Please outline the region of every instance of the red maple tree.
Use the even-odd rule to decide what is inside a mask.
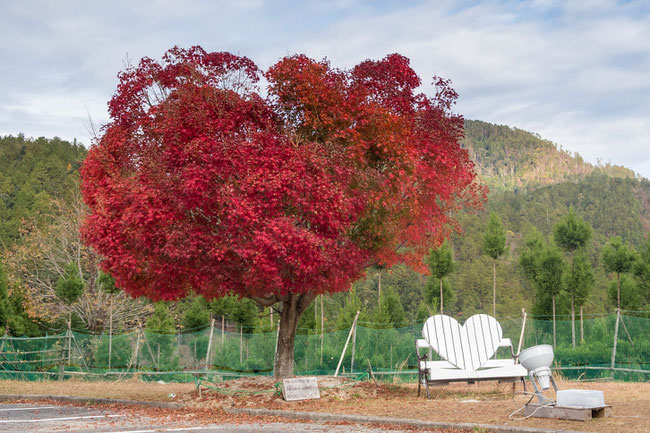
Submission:
[[[278,378],[293,375],[294,340],[298,318],[318,294],[345,291],[367,266],[378,263],[389,265],[401,261],[421,268],[421,257],[454,229],[453,211],[465,206],[478,206],[485,194],[474,182],[473,164],[458,142],[463,134],[463,118],[450,111],[457,95],[446,80],[435,78],[436,95],[431,98],[415,91],[422,83],[404,56],[392,54],[380,61],[365,61],[350,70],[336,70],[326,61],[315,61],[303,55],[285,57],[263,74],[251,60],[228,53],[208,53],[199,47],[170,49],[159,62],[148,58],[119,74],[119,87],[109,103],[111,122],[104,127],[101,139],[91,147],[82,169],[82,193],[90,211],[83,229],[84,240],[103,256],[102,268],[114,276],[118,287],[133,295],[172,301],[194,292],[210,299],[231,293],[252,299],[264,306],[282,303],[275,373]],[[258,87],[262,76],[267,82],[265,97]]]

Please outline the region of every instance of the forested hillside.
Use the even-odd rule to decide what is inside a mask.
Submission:
[[[57,138],[52,139],[40,138],[33,140],[20,135],[16,137],[8,136],[0,138],[0,248],[7,249],[17,241],[20,234],[21,222],[28,220],[37,220],[50,213],[53,200],[65,200],[76,187],[79,167],[86,154],[86,150],[82,144],[65,142]]]
[[[568,152],[536,134],[508,126],[492,124],[476,120],[466,120],[464,143],[477,167],[477,171],[492,192],[507,190],[519,191],[535,189],[541,186],[565,182],[576,182],[597,171],[609,177],[622,178],[636,178],[635,172],[624,167],[609,164],[595,166],[584,161],[580,155]]]
[[[490,189],[488,202],[480,213],[458,215],[463,230],[452,237],[450,245],[455,265],[442,280],[445,313],[464,318],[478,312],[492,313],[492,291],[495,286],[497,317],[518,317],[523,307],[540,316],[551,315],[550,295],[543,293],[541,282],[527,274],[521,260],[538,244],[560,257],[568,277],[575,253],[555,245],[555,229],[570,213],[593,228],[584,251],[595,279],[579,302],[586,314],[610,312],[616,308],[616,275],[603,264],[603,249],[616,236],[637,253],[635,264],[621,278],[621,308],[634,311],[650,311],[650,244],[646,239],[650,224],[650,182],[623,167],[591,164],[534,134],[517,129],[476,121],[466,121],[466,136],[463,143],[472,156],[481,179]],[[0,327],[14,333],[34,333],[62,329],[70,313],[75,328],[100,332],[113,322],[113,329],[129,329],[136,325],[193,329],[208,325],[210,317],[225,317],[228,322],[253,329],[269,329],[278,317],[269,310],[259,312],[253,304],[230,298],[209,302],[202,299],[193,299],[154,308],[145,300],[131,300],[113,290],[110,278],[97,271],[97,256],[79,243],[78,226],[84,210],[78,195],[78,170],[87,150],[81,145],[56,139],[9,137],[0,138],[0,247],[5,270],[4,289],[0,291]],[[326,329],[348,328],[357,310],[361,310],[359,321],[369,326],[388,327],[417,323],[440,309],[440,279],[420,274],[400,265],[389,269],[371,267],[349,292],[323,298],[323,322]],[[502,222],[506,241],[503,255],[488,256],[485,246],[486,228],[491,212]],[[569,283],[562,282],[556,301],[558,315],[569,315],[572,297]],[[303,316],[300,327],[314,329],[321,327],[320,298]],[[79,282],[83,295],[68,297],[66,290]]]

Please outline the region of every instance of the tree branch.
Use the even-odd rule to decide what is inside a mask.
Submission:
[[[255,302],[264,307],[269,307],[278,302],[280,300],[274,295],[273,295],[265,297],[252,296],[248,297]]]
[[[316,298],[317,294],[313,292],[308,292],[306,293],[300,294],[297,301],[297,310],[298,315],[302,314],[308,307],[315,298]]]

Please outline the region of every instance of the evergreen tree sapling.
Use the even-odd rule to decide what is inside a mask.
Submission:
[[[616,273],[617,279],[616,301],[617,309],[620,310],[621,306],[621,274],[628,272],[632,269],[637,257],[636,251],[626,243],[623,243],[619,236],[611,237],[603,248],[601,254],[604,267],[607,272],[612,272]]]
[[[491,212],[488,223],[486,227],[483,239],[483,252],[493,259],[493,297],[492,301],[493,309],[493,315],[496,319],[496,261],[500,256],[504,254],[506,245],[506,233],[500,218],[495,212]]]
[[[427,284],[428,290],[425,290],[425,294],[430,296],[425,297],[425,301],[431,302],[431,286],[434,284],[438,285],[440,294],[439,298],[440,314],[444,314],[444,295],[443,278],[451,274],[455,269],[455,265],[452,248],[449,242],[446,240],[437,248],[431,249],[426,261],[431,277],[428,279]],[[435,278],[435,283],[432,282]]]
[[[194,332],[205,329],[210,323],[210,311],[208,308],[208,304],[202,296],[196,296],[191,299],[188,307],[184,312],[182,318],[183,333]],[[209,336],[206,332],[194,334],[189,341],[190,350],[193,354],[197,367],[204,358],[202,357],[207,354],[207,348],[209,341]]]
[[[572,206],[567,215],[562,218],[554,227],[553,235],[556,244],[570,256],[571,264],[570,273],[568,278],[566,287],[571,299],[571,310],[572,344],[574,348],[576,343],[575,332],[575,312],[576,298],[579,297],[584,301],[594,283],[593,272],[586,267],[591,266],[585,256],[581,256],[580,263],[576,263],[575,251],[584,249],[592,236],[592,229],[590,224],[581,218],[576,216]],[[582,310],[581,308],[581,330],[582,328]]]
[[[633,267],[633,272],[637,280],[639,289],[641,290],[643,309],[649,309],[650,305],[650,232],[648,235],[639,252],[639,256]]]
[[[578,249],[585,248],[592,236],[592,228],[590,224],[576,215],[571,206],[568,213],[554,227],[553,235],[556,243],[561,249],[567,252],[572,253]]]
[[[533,284],[536,290],[535,303],[534,310],[541,314],[546,312],[547,305],[546,300],[551,296],[553,325],[553,343],[555,347],[557,342],[555,317],[556,309],[556,297],[562,290],[564,281],[563,276],[565,265],[561,252],[554,246],[546,244],[541,235],[537,230],[533,230],[526,238],[524,242],[525,249],[521,252],[519,262],[524,274]]]
[[[595,279],[592,265],[586,253],[581,250],[577,250],[573,255],[571,264],[566,277],[565,286],[571,298],[572,335],[572,343],[575,348],[575,328],[574,324],[575,318],[574,306],[578,306],[580,310],[580,341],[583,342],[584,338],[583,314],[582,313],[583,306],[591,290],[595,283]]]
[[[345,303],[336,316],[336,329],[341,330],[347,330],[351,327],[358,310],[359,314],[358,322],[366,322],[369,320],[368,313],[357,293],[355,288],[353,287],[348,292]]]
[[[210,323],[210,313],[206,301],[200,296],[195,296],[191,301],[189,306],[183,314],[182,320],[182,324],[184,332],[193,332],[207,327]]]
[[[9,291],[9,279],[5,267],[0,260],[0,335],[4,335],[7,330],[14,336],[33,335],[39,332],[36,324],[31,321],[25,312],[23,306],[23,296],[21,291],[17,290]]]
[[[4,335],[5,331],[9,326],[10,317],[13,315],[13,309],[9,297],[8,282],[8,278],[2,262],[0,262],[0,334]]]
[[[539,271],[539,261],[546,244],[542,235],[535,227],[524,239],[524,247],[519,256],[519,264],[525,277],[535,285]]]
[[[109,274],[100,271],[97,281],[99,288],[110,295],[115,295],[120,290],[115,285],[115,279]],[[112,365],[113,339],[113,297],[109,297],[109,320],[108,343],[107,366],[110,371]]]
[[[159,301],[154,304],[154,312],[147,320],[145,333],[147,352],[150,356],[153,364],[160,370],[164,370],[175,369],[178,365],[178,357],[174,355],[175,330],[176,332],[174,321],[165,302]]]
[[[557,346],[556,323],[556,301],[557,295],[561,293],[563,289],[563,277],[566,265],[561,252],[555,246],[549,245],[542,251],[539,262],[539,266],[536,279],[538,290],[538,300],[544,296],[550,294],[552,299],[553,342],[554,347]]]
[[[84,287],[84,283],[79,273],[79,269],[76,263],[72,262],[65,266],[64,273],[57,281],[55,287],[55,293],[58,298],[65,303],[69,310],[68,323],[71,323],[72,305],[80,298],[83,293]]]
[[[437,281],[432,277],[427,279],[426,283],[422,288],[422,294],[427,306],[430,311],[434,312],[439,311],[442,315],[441,306],[441,294],[447,308],[447,312],[449,313],[451,309],[450,307],[454,299],[455,295],[450,282],[448,278],[442,278],[442,293],[439,286],[439,281]]]
[[[380,300],[380,306],[388,312],[389,320],[393,327],[403,326],[406,318],[406,315],[399,296],[396,290],[392,287],[387,287],[384,292]]]
[[[608,287],[608,297],[612,303],[617,302],[619,293],[620,293],[621,310],[630,310],[637,311],[642,307],[643,297],[641,292],[638,287],[638,281],[629,274],[623,273],[620,277],[620,281],[611,281]]]

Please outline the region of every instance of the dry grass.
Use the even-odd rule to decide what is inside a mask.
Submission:
[[[44,395],[93,397],[123,399],[147,401],[174,401],[167,396],[171,394],[182,395],[189,394],[196,389],[194,383],[173,383],[161,385],[155,382],[145,382],[135,379],[111,382],[92,381],[91,382],[72,379],[61,382],[55,381],[34,381],[34,382],[11,380],[0,381],[0,394]]]
[[[605,419],[596,419],[586,423],[581,422],[531,418],[520,421],[510,421],[507,416],[525,404],[529,397],[521,395],[513,395],[512,386],[485,382],[474,385],[456,384],[434,388],[431,400],[416,396],[416,384],[375,385],[371,382],[360,383],[351,388],[343,390],[334,388],[321,391],[321,400],[287,403],[273,393],[260,393],[243,396],[232,395],[232,391],[245,391],[252,392],[272,389],[274,381],[267,377],[256,377],[227,382],[218,386],[231,391],[227,393],[204,389],[200,397],[195,390],[194,384],[159,384],[134,380],[118,382],[85,382],[81,381],[39,382],[0,381],[0,394],[42,394],[88,396],[142,400],[180,401],[197,410],[215,409],[225,405],[241,407],[263,407],[277,409],[387,416],[434,421],[461,422],[472,422],[484,424],[504,424],[606,433],[650,432],[650,383],[594,382],[576,382],[561,380],[558,384],[561,389],[598,389],[604,391],[606,403],[613,406],[613,417]],[[320,387],[334,385],[341,382],[338,378],[319,378]],[[169,398],[169,394],[176,394],[176,398]]]

